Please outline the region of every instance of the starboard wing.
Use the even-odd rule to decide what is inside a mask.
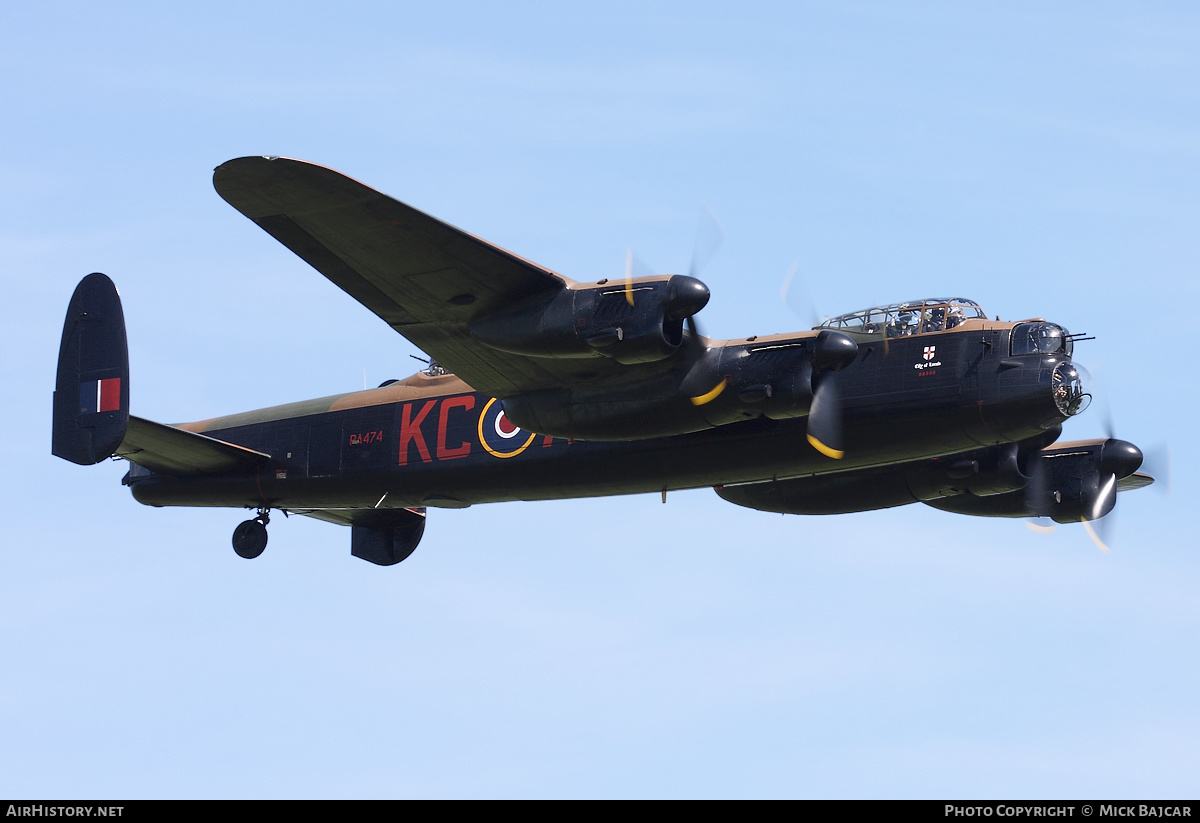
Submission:
[[[460,230],[326,167],[287,158],[246,157],[229,161],[214,170],[214,187],[228,202],[404,336],[479,391],[503,398],[521,392],[572,385],[578,365],[498,351],[472,338],[467,327],[472,320],[569,288],[574,282]],[[617,371],[621,366],[612,362],[597,365]]]

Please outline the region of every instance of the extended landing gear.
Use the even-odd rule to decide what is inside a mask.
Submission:
[[[266,527],[269,522],[269,509],[260,507],[256,518],[242,522],[235,530],[232,537],[232,544],[235,551],[240,557],[247,559],[254,559],[261,555],[267,544],[268,536]]]

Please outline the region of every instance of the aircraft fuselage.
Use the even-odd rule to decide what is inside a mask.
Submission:
[[[136,499],[148,505],[237,506],[300,510],[464,506],[478,503],[642,493],[818,475],[944,456],[1009,442],[1045,436],[1065,419],[1050,395],[1053,369],[1070,358],[1062,354],[1010,357],[1009,332],[1015,324],[974,321],[957,330],[899,338],[861,345],[856,360],[836,376],[845,418],[846,456],[835,461],[814,450],[805,439],[805,418],[774,420],[762,416],[689,434],[628,441],[584,441],[550,437],[517,428],[504,417],[502,402],[474,391],[452,375],[432,376],[422,373],[376,389],[189,424],[184,428],[272,455],[271,463],[253,475],[185,478],[162,477],[135,465],[127,478]]]

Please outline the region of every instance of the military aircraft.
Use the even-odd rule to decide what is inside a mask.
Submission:
[[[1136,445],[1112,438],[1059,443],[1063,423],[1092,399],[1086,373],[1071,360],[1078,336],[1043,318],[1001,323],[964,298],[932,298],[883,305],[834,317],[805,332],[716,341],[700,334],[694,317],[709,301],[708,287],[691,274],[575,282],[418,211],[333,170],[294,159],[246,156],[217,167],[213,181],[219,195],[431,357],[428,369],[364,390],[191,423],[167,425],[132,416],[125,325],[118,292],[105,274],[89,274],[75,289],[64,324],[53,407],[53,455],[87,466],[115,456],[131,463],[123,482],[143,505],[243,507],[257,513],[234,530],[233,545],[240,557],[255,558],[264,550],[272,510],[351,526],[351,555],[388,566],[407,558],[423,537],[427,508],[461,508],[480,503],[646,493],[712,487],[726,501],[763,511],[802,514],[849,513],[919,502],[954,513],[1009,517],[1047,516],[1061,523],[1099,520],[1113,509],[1118,492],[1152,484]]]

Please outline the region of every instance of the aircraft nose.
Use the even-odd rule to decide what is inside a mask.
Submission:
[[[1060,412],[1066,417],[1078,414],[1088,407],[1092,399],[1091,378],[1087,371],[1080,365],[1067,360],[1056,366],[1052,374],[1052,391],[1055,402]]]

